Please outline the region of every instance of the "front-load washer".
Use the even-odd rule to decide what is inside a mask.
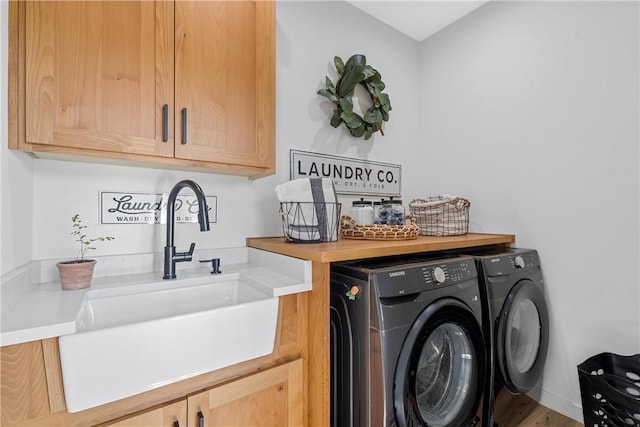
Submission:
[[[507,424],[509,420],[501,419],[493,408],[501,406],[500,399],[505,393],[520,394],[531,392],[541,379],[546,358],[549,340],[549,321],[547,304],[545,300],[541,264],[537,251],[532,249],[496,247],[463,252],[471,255],[476,259],[481,285],[481,292],[485,317],[484,327],[487,347],[491,349],[489,378],[486,384],[483,412],[483,425],[489,427]]]
[[[434,259],[426,254],[407,257],[392,257],[337,263],[331,265],[331,425],[337,427],[358,426],[392,426],[466,427],[477,424],[487,366],[487,355],[482,329],[482,310],[477,272],[473,258],[466,256]]]

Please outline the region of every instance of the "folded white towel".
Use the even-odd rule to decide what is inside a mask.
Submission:
[[[328,178],[301,178],[276,186],[275,192],[280,202],[289,203],[295,203],[296,205],[287,209],[287,224],[295,226],[316,226],[319,233],[319,238],[313,233],[308,233],[306,238],[304,233],[296,233],[296,240],[310,240],[331,241],[337,239],[337,217],[338,213],[336,208],[337,198],[332,180]]]
[[[317,226],[295,225],[290,224],[287,230],[287,234],[290,239],[296,241],[298,240],[303,241],[320,241],[320,233]]]
[[[337,202],[334,186],[332,180],[328,178],[300,178],[275,186],[275,192],[279,200],[283,202]],[[323,195],[319,196],[318,191],[320,188]],[[317,200],[320,196],[324,200]]]

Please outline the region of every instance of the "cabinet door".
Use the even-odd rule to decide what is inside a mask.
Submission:
[[[272,168],[274,163],[275,95],[275,66],[275,32],[274,3],[270,1],[177,1],[176,6],[176,125],[175,129],[176,141],[175,153],[177,158],[237,165]]]
[[[302,358],[292,362],[260,372],[195,395],[188,398],[188,424],[200,427],[225,426],[256,426],[302,426],[304,422],[303,369]]]
[[[186,419],[187,405],[186,400],[182,400],[154,409],[150,410],[112,422],[100,425],[100,427],[187,427]]]
[[[116,152],[173,157],[173,141],[171,128],[163,135],[164,123],[172,120],[174,80],[174,10],[172,2],[160,1],[84,1],[28,1],[26,5],[25,65],[26,117],[26,139],[28,143]],[[166,103],[166,116],[162,110]]]

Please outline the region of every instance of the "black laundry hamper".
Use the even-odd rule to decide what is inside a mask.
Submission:
[[[601,353],[586,360],[578,366],[578,372],[585,427],[640,427],[640,354],[629,356],[623,356],[610,353]]]

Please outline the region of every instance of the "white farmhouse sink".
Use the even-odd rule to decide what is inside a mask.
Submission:
[[[274,347],[278,309],[278,298],[254,280],[236,273],[151,283],[88,292],[76,320],[76,333],[60,337],[59,342],[66,403],[69,412],[74,412],[110,402],[217,369],[271,353]]]

